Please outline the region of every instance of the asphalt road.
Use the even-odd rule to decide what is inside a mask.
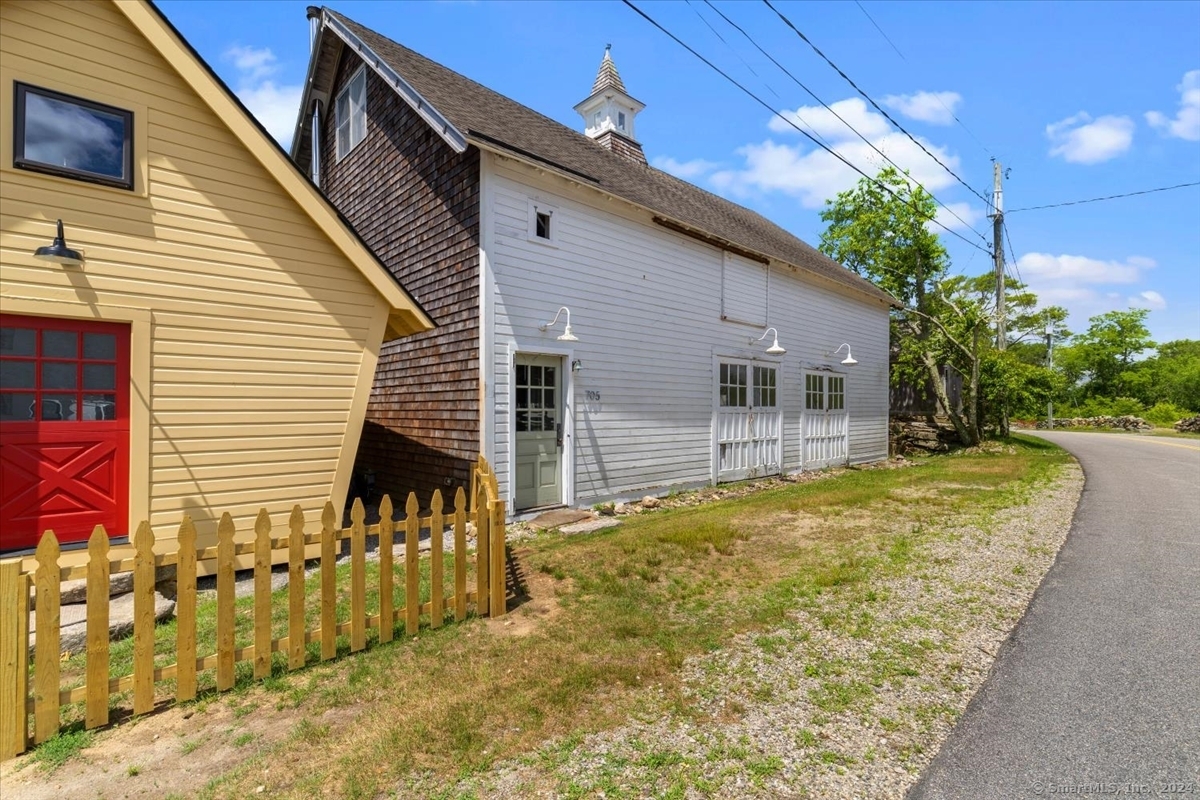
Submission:
[[[1076,455],[1085,472],[1085,486],[1068,538],[1018,626],[1000,651],[992,671],[929,768],[908,795],[909,800],[1011,800],[1065,795],[1076,797],[1167,797],[1200,800],[1200,440],[1067,432],[1041,434]]]

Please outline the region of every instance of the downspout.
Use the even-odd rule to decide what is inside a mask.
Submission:
[[[319,188],[321,184],[320,177],[320,101],[314,99],[311,120],[311,165],[310,170],[312,182]]]
[[[314,99],[311,120],[311,140],[310,147],[311,151],[310,174],[312,182],[320,188],[320,101]],[[306,11],[310,26],[310,57],[314,57],[322,23],[322,12],[320,8],[315,6],[308,6]]]

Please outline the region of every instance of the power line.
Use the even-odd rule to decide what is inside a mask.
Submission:
[[[882,115],[957,181],[984,202],[988,202],[986,198],[966,182],[914,137],[885,110],[869,96],[796,27],[785,15],[773,6],[769,0],[762,1],[790,28]]]
[[[698,17],[712,32],[742,63],[751,73],[763,83],[763,86],[782,102],[782,98],[753,68],[721,34],[700,12],[693,4],[691,0],[686,0],[688,5]]]
[[[848,167],[891,195],[895,199],[903,201],[892,189],[864,172],[841,155],[825,145],[786,116],[774,108],[661,25],[638,7],[630,0],[621,1],[686,50],[773,114],[778,116],[815,144],[836,158]],[[989,251],[946,226],[933,216],[922,215],[948,233],[960,239],[969,245],[986,253]]]
[[[934,92],[931,95],[973,140],[990,156],[994,155],[957,116],[950,107],[945,104],[938,93]],[[892,40],[888,36],[860,2],[855,0],[857,6],[902,60],[908,63],[907,59]]]
[[[1024,286],[1024,282],[1019,270],[1018,260],[1015,253],[1015,249],[1011,241],[1007,221],[1002,222],[1004,235],[1008,244],[1008,251],[1012,258],[1013,269],[1015,270],[1017,282]]]
[[[789,70],[781,64],[741,27],[722,12],[709,0],[703,1],[728,24],[734,28],[762,54],[819,104],[827,110],[880,156],[903,174],[905,170],[856,129],[835,110],[818,96]],[[966,227],[986,242],[986,238],[946,204],[939,200],[925,187],[909,175],[905,177],[926,192],[935,202]]]
[[[1009,214],[1024,211],[1048,209],[1103,201],[1153,193],[1166,191],[1200,185],[1200,181],[1132,192],[1088,199],[1065,202],[1047,205],[1015,209],[1005,212]]]
[[[901,59],[907,62],[906,58],[896,45],[866,10],[858,0],[854,0],[856,5],[873,25],[880,34],[888,43]]]

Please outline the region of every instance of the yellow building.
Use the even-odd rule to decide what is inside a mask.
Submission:
[[[184,513],[194,518],[203,545],[215,540],[216,518],[228,510],[244,532],[260,507],[268,508],[280,529],[295,502],[314,520],[325,500],[344,503],[381,342],[430,329],[430,320],[154,6],[135,0],[92,2],[3,0],[0,9],[0,263],[0,463],[0,553],[25,551],[47,527],[65,543],[83,541],[99,523],[115,538],[126,536],[142,520],[150,520],[161,550],[167,550]]]

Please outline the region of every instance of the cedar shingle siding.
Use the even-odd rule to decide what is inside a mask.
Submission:
[[[397,496],[415,489],[424,506],[432,489],[468,484],[469,468],[479,452],[479,151],[473,147],[457,155],[408,105],[371,70],[367,69],[367,137],[340,162],[336,162],[334,99],[362,62],[346,50],[337,72],[322,135],[322,189],[382,261],[418,301],[436,325],[434,330],[383,345],[356,463],[356,475],[370,467],[376,474],[376,490]]]

